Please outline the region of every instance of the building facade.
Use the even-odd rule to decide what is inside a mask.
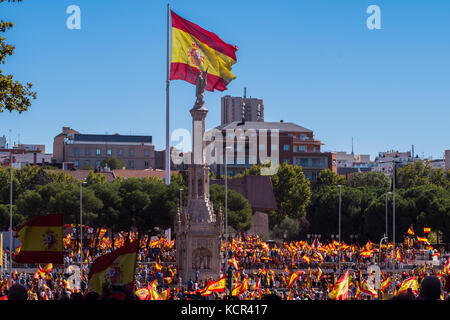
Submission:
[[[128,169],[146,169],[155,168],[155,152],[151,136],[145,136],[123,135],[116,134],[110,135],[82,134],[68,127],[63,127],[63,132],[54,138],[54,161],[57,163],[73,163],[73,167],[80,168],[91,166],[95,168],[99,168],[103,159],[115,157],[123,162]]]
[[[235,121],[241,121],[243,116],[247,121],[264,121],[264,104],[262,99],[251,98],[241,97],[232,97],[228,95],[221,98],[221,125],[227,124],[231,123]]]
[[[225,145],[230,147],[226,154],[227,168],[228,175],[235,175],[240,173],[256,164],[260,164],[270,161],[275,165],[286,163],[302,167],[306,177],[314,182],[322,170],[327,169],[337,172],[337,161],[335,153],[321,151],[322,142],[315,139],[313,131],[293,123],[283,122],[269,122],[245,121],[244,123],[234,122],[216,127],[215,131],[210,131],[215,137],[210,139],[215,142],[214,158],[216,162],[212,167],[212,171],[218,176],[224,174],[225,154]]]

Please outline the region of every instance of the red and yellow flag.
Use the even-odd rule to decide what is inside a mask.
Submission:
[[[63,263],[63,218],[62,214],[49,214],[51,215],[38,216],[26,222],[17,232],[17,236],[22,245],[19,253],[16,257],[16,262],[21,263]]]
[[[128,284],[132,285],[134,278],[135,268],[139,246],[138,240],[131,242],[127,241],[122,247],[110,253],[99,257],[93,262],[88,275],[88,284],[89,290],[102,294],[102,285],[106,282],[106,278],[109,278],[109,282],[113,284]]]
[[[428,227],[424,227],[424,233],[430,233],[431,232],[431,228]]]
[[[414,236],[415,234],[412,228],[413,227],[409,227],[407,233],[409,235]]]
[[[381,291],[385,291],[388,286],[391,282],[391,278],[390,276],[384,280],[381,284]]]
[[[417,240],[417,241],[422,242],[423,242],[429,245],[430,244],[427,238],[423,237],[419,237],[418,235]]]
[[[365,279],[361,284],[360,287],[360,291],[373,297],[373,298],[377,298],[378,296],[378,294],[376,290],[371,286],[369,284]]]
[[[329,298],[333,300],[348,300],[348,296],[349,278],[349,271],[347,270],[344,274],[335,284],[333,289],[329,294]]]
[[[290,280],[289,278],[288,288],[291,288],[295,282],[299,277],[299,274],[297,272],[293,272],[291,275]]]
[[[414,275],[413,277],[406,279],[402,282],[400,288],[397,293],[398,294],[406,293],[408,289],[411,289],[413,294],[416,295],[417,295],[419,290],[419,286],[418,282],[415,277]]]
[[[231,72],[232,65],[236,63],[236,55],[237,47],[226,43],[215,34],[206,30],[195,24],[183,18],[171,11],[172,29],[172,42],[171,61],[170,80],[183,80],[196,85],[196,78],[199,71],[208,69],[206,90],[211,91],[217,90],[222,91],[226,90],[228,83],[232,81],[235,77]]]
[[[215,292],[219,293],[221,292],[225,292],[226,282],[226,276],[224,276],[222,277],[216,281],[212,281],[201,291],[204,292]]]

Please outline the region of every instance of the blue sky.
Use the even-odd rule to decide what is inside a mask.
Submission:
[[[170,1],[171,8],[181,16],[215,33],[226,42],[239,46],[233,72],[237,77],[224,92],[206,93],[207,127],[211,128],[220,124],[220,97],[226,94],[241,96],[246,86],[248,96],[264,99],[266,121],[290,121],[311,129],[324,144],[323,150],[350,152],[352,136],[355,152],[375,156],[378,152],[393,149],[407,152],[413,143],[417,154],[441,159],[444,149],[450,149],[450,1],[400,0],[344,0],[291,0],[267,1],[263,0],[191,1]],[[15,54],[1,66],[5,73],[12,73],[18,81],[30,81],[39,93],[30,110],[21,114],[5,112],[0,114],[0,135],[12,133],[12,140],[17,142],[19,133],[21,143],[45,144],[48,152],[52,152],[53,139],[65,125],[84,133],[110,133],[152,135],[157,150],[165,148],[165,111],[166,1],[152,0],[107,1],[99,0],[25,0],[18,4],[0,4],[0,19],[14,22],[14,28],[6,34],[7,42],[16,45]],[[171,81],[171,130],[179,128],[191,129],[189,110],[195,101],[195,86],[182,81]],[[68,30],[66,8],[73,3],[81,8],[81,30]],[[369,30],[366,25],[368,5],[378,5],[381,10],[381,30]]]

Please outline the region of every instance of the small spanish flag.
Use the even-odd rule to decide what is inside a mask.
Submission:
[[[206,30],[195,24],[183,18],[171,11],[172,29],[172,42],[170,80],[184,80],[192,84],[196,84],[196,78],[199,70],[208,70],[207,79],[206,90],[211,91],[217,90],[222,91],[226,90],[228,83],[232,81],[235,77],[231,72],[232,65],[236,63],[236,55],[237,47],[226,43],[215,34]]]
[[[48,215],[35,217],[26,222],[17,232],[17,236],[22,245],[19,253],[16,258],[16,262],[21,263],[63,263],[63,218],[62,214],[50,214]]]
[[[208,284],[203,291],[205,292],[209,291],[210,292],[216,292],[220,293],[221,292],[225,292],[226,282],[226,276],[224,276],[222,277],[216,281],[212,281],[209,283]]]
[[[412,228],[413,227],[409,227],[407,233],[409,235],[414,236],[415,233],[414,232]]]
[[[349,279],[349,270],[347,270],[344,274],[335,284],[333,289],[329,294],[329,298],[332,300],[348,300]]]
[[[428,227],[424,227],[424,233],[430,233],[431,232],[431,228]]]

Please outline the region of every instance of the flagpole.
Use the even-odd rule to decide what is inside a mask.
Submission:
[[[170,12],[170,5],[168,2],[167,7],[167,52],[166,61],[167,65],[166,66],[166,144],[165,165],[166,173],[165,182],[166,186],[170,184],[170,147],[169,143],[170,143],[169,135],[170,131],[169,129],[170,123],[169,119],[170,115],[170,99],[169,101],[170,95],[170,59],[169,52],[170,46],[169,42],[170,38],[169,34]]]
[[[12,247],[13,243],[12,238],[13,234],[12,229],[13,226],[12,221],[13,221],[12,217],[12,213],[13,193],[13,171],[12,162],[13,158],[12,156],[12,152],[10,149],[10,237],[9,241],[10,257],[10,262],[9,279],[11,287],[13,285],[12,278]],[[10,141],[11,143],[11,139],[10,137]],[[11,149],[11,145],[10,143],[10,147]]]

